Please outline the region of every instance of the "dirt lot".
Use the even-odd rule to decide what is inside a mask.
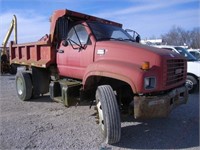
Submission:
[[[0,83],[1,87],[0,96],[0,141],[0,149],[2,150],[9,149],[7,150],[24,149],[45,149],[50,150],[71,149],[69,150],[78,149],[98,149],[103,150],[133,149],[183,149],[187,148],[192,149],[199,149],[199,93],[191,94],[187,105],[183,105],[174,110],[168,118],[148,120],[135,120],[130,116],[124,116],[122,119],[122,137],[120,143],[108,145],[101,141],[101,133],[95,122],[94,114],[94,110],[89,108],[86,104],[76,107],[65,108],[62,104],[51,101],[48,95],[28,102],[22,102],[17,98],[15,88],[15,76],[5,75],[0,77]]]

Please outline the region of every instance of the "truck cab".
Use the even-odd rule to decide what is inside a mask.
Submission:
[[[122,28],[111,25],[98,22],[87,21],[85,22],[81,22],[77,23],[73,26],[71,28],[68,33],[68,34],[63,41],[62,40],[58,49],[57,58],[57,63],[60,74],[60,75],[78,78],[81,79],[83,78],[86,71],[87,66],[96,61],[97,61],[102,58],[105,54],[110,52],[109,51],[110,47],[114,46],[114,43],[118,44],[120,42],[125,43],[123,42],[133,43],[134,39],[124,30]],[[107,45],[111,45],[108,47],[104,46],[104,43],[107,43]]]

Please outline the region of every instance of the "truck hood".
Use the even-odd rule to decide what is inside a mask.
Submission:
[[[95,60],[97,61],[99,59],[109,59],[119,61],[123,61],[140,65],[144,62],[146,61],[150,62],[150,66],[160,65],[163,59],[168,59],[179,58],[183,59],[183,57],[177,53],[166,50],[148,46],[137,43],[132,42],[120,41],[100,41],[96,43],[96,56]],[[104,50],[105,52],[105,54],[98,54],[99,49],[100,50]]]
[[[137,43],[125,41],[100,41],[96,43],[94,56],[95,56],[93,65],[88,68],[88,72],[92,72],[93,69],[94,75],[102,75],[121,80],[129,84],[132,88],[135,93],[148,93],[154,91],[156,92],[171,89],[184,84],[185,80],[173,80],[176,74],[181,74],[181,77],[184,78],[186,77],[186,69],[182,70],[182,67],[186,67],[186,60],[184,57],[177,53],[166,50],[148,46]],[[151,77],[155,77],[155,82],[156,86],[153,90],[144,89],[144,85],[145,83],[144,79],[150,78]],[[144,63],[145,62],[149,62],[149,67],[148,71],[141,69]],[[167,70],[168,68],[172,70],[174,74],[169,74],[170,77],[169,79],[167,74],[171,72]],[[181,64],[181,67],[178,65]]]

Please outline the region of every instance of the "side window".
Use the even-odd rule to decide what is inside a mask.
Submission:
[[[68,34],[68,38],[73,41],[72,45],[73,44],[77,43],[78,45],[81,41],[81,44],[87,44],[88,40],[88,36],[89,37],[87,32],[83,25],[79,24],[77,25],[76,25],[73,27],[71,29]],[[80,42],[79,41],[80,39]]]

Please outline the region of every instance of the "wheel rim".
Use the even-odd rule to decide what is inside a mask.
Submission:
[[[103,113],[101,103],[102,102],[98,101],[97,106],[98,115],[99,121],[99,125],[100,125],[102,130],[104,131],[105,130],[104,121]]]
[[[22,79],[20,78],[18,78],[17,81],[17,91],[19,95],[22,95],[24,90],[23,83]]]
[[[194,85],[192,81],[190,80],[186,80],[186,86],[187,86],[189,91],[192,90]]]

